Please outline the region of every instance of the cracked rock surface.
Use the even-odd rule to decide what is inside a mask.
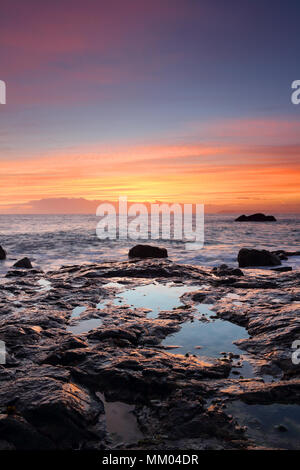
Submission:
[[[226,412],[226,404],[238,400],[248,404],[300,404],[300,365],[294,365],[291,359],[293,341],[300,339],[300,275],[299,271],[283,272],[223,268],[212,269],[177,264],[167,259],[147,260],[66,266],[56,271],[44,273],[34,269],[10,270],[0,285],[0,339],[6,345],[6,363],[0,366],[0,449],[104,449],[114,447],[102,394],[107,402],[125,403],[132,406],[137,424],[142,434],[135,442],[118,444],[121,448],[150,449],[246,449],[265,445],[251,440],[245,427],[239,424],[239,418]],[[203,303],[213,306],[215,318],[239,325],[247,330],[249,337],[235,340],[241,352],[237,355],[225,351],[217,357],[201,356],[201,349],[184,355],[161,344],[167,336],[179,331],[184,323],[190,321],[213,322],[213,318],[197,318],[197,307]],[[181,305],[171,310],[161,310],[156,318],[151,318],[146,307],[135,307],[118,301],[119,292],[149,284],[164,285],[171,282],[188,290],[181,296]],[[95,327],[74,334],[74,327],[95,319]],[[240,371],[245,361],[251,364],[253,373],[244,378]],[[79,314],[74,315],[73,308],[85,306]]]

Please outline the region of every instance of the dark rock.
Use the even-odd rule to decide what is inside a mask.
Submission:
[[[25,419],[17,415],[11,416],[8,414],[2,414],[0,417],[0,436],[2,437],[10,443],[13,444],[13,448],[19,450],[31,450],[35,449],[42,450],[55,449],[54,443],[49,439],[36,431],[34,427],[29,424]]]
[[[300,404],[300,366],[292,362],[292,342],[300,336],[299,306],[300,293],[298,269],[284,275],[269,270],[248,272],[244,269],[244,277],[237,277],[233,268],[223,265],[211,269],[173,263],[167,259],[148,259],[136,261],[126,261],[68,267],[42,275],[51,283],[53,291],[41,294],[37,288],[37,276],[34,269],[14,270],[26,276],[5,279],[0,291],[0,339],[6,343],[6,364],[0,366],[0,449],[98,449],[111,444],[105,436],[103,407],[97,392],[104,393],[106,400],[130,404],[146,439],[135,444],[137,448],[173,449],[196,448],[239,448],[250,444],[240,426],[234,424],[242,418],[236,412],[222,411],[227,401],[238,400],[251,404]],[[215,305],[218,318],[245,327],[249,336],[234,342],[241,350],[251,355],[256,378],[242,377],[229,372],[242,365],[244,354],[236,364],[237,355],[229,353],[223,359],[209,358],[191,353],[186,358],[180,349],[174,354],[163,349],[162,341],[168,335],[180,330],[185,321],[196,321],[198,317],[196,302],[204,302]],[[105,288],[106,278],[113,278],[128,288],[170,281],[189,288],[181,298],[184,305],[162,313],[154,319],[147,316],[147,309],[116,305],[113,301],[118,295],[118,289]],[[78,305],[87,305],[88,309],[81,319],[101,317],[103,323],[98,328],[79,335],[71,334],[68,329],[72,309]],[[223,296],[236,291],[242,298],[238,308],[232,308]],[[99,312],[96,306],[100,299],[107,300],[106,308]],[[263,382],[263,374],[274,376],[274,382]],[[155,443],[153,436],[159,436]],[[265,444],[262,436],[260,444]]]
[[[203,302],[206,297],[206,293],[202,292],[203,291],[199,291],[194,293],[191,295],[192,300],[195,302]]]
[[[275,268],[271,269],[274,271],[281,272],[287,272],[292,271],[292,267],[288,266],[282,266],[284,267]]]
[[[19,436],[26,431],[26,422],[36,431],[32,435],[32,440],[28,434],[26,448],[50,447],[48,442],[52,443],[52,447],[67,449],[78,448],[79,443],[92,439],[99,440],[105,436],[93,431],[93,425],[100,414],[104,412],[103,403],[95,398],[84,389],[72,383],[62,382],[51,377],[31,377],[29,371],[29,377],[22,378],[2,383],[0,394],[1,408],[5,408],[14,400],[15,414],[22,417],[24,421],[13,422],[7,418],[0,428],[0,439],[6,439],[7,435],[1,435],[1,427],[4,434],[8,428],[13,435],[13,428],[18,428]],[[22,444],[12,436],[12,441],[18,448],[22,448]],[[40,434],[40,439],[36,441],[34,434]]]
[[[113,328],[115,329],[97,330],[92,330],[88,335],[89,338],[95,340],[112,340],[117,339],[115,340],[123,339],[128,341],[133,344],[137,344],[137,335],[133,332],[129,331],[119,328]]]
[[[266,250],[261,250],[242,248],[239,252],[238,257],[239,267],[262,266],[273,266],[280,265],[281,262],[278,256]]]
[[[285,425],[281,424],[280,424],[276,426],[275,425],[275,429],[280,432],[287,432],[288,430],[288,429]]]
[[[231,276],[241,276],[245,275],[243,273],[239,268],[235,268],[229,267],[225,264],[223,264],[221,265],[213,268],[212,271],[213,274],[220,277]]]
[[[136,257],[137,258],[163,258],[168,257],[168,254],[166,249],[150,245],[136,245],[129,250],[128,256],[132,258]]]
[[[31,269],[32,267],[32,266],[31,262],[29,258],[26,257],[16,262],[13,266],[14,267],[18,268]]]
[[[276,250],[271,252],[276,255],[282,260],[286,260],[291,256],[300,256],[300,251],[289,252],[284,250]]]
[[[235,221],[242,222],[275,222],[276,220],[277,219],[273,216],[267,216],[264,214],[260,213],[256,213],[248,216],[244,215],[242,215],[235,219]]]
[[[13,270],[10,269],[5,276],[6,278],[15,277],[24,277],[28,274],[27,273],[26,271],[15,270],[17,269]]]
[[[4,249],[3,249],[1,245],[0,246],[0,260],[5,260],[6,258],[6,253]]]
[[[267,404],[274,403],[289,404],[293,403],[298,404],[300,403],[300,383],[299,379],[296,379],[271,383],[265,383],[262,381],[258,381],[254,378],[247,381],[241,382],[236,381],[221,389],[222,393],[227,394],[232,399],[238,399],[248,404]]]

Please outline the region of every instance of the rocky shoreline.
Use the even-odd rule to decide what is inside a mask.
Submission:
[[[6,345],[6,364],[0,366],[0,449],[107,449],[116,448],[147,449],[249,449],[266,447],[266,442],[253,439],[238,418],[227,411],[232,403],[241,402],[247,404],[300,404],[300,366],[292,364],[292,342],[300,338],[300,271],[284,272],[234,269],[222,267],[212,269],[174,263],[168,259],[132,260],[126,262],[67,266],[55,271],[45,273],[35,269],[10,269],[0,286],[0,338]],[[201,356],[201,335],[199,339],[199,349],[183,354],[162,344],[165,338],[181,329],[185,322],[213,322],[215,318],[242,326],[248,333],[247,338],[237,339],[240,355],[225,351],[217,357]],[[120,291],[154,284],[160,286],[170,282],[187,290],[181,297],[181,305],[169,310],[161,310],[155,318],[148,316],[149,309],[125,304],[117,300]],[[131,406],[140,435],[134,442],[115,442],[109,429],[105,402],[110,403],[123,403]],[[94,319],[99,325],[76,334],[72,327]],[[199,317],[197,308],[203,304],[211,305],[215,317]],[[251,365],[251,372],[246,378],[243,369],[246,363]],[[85,306],[80,313],[73,314],[77,306]]]

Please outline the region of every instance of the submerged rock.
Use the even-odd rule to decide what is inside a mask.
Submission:
[[[128,255],[129,257],[146,258],[163,258],[168,257],[168,253],[166,249],[164,248],[154,246],[150,245],[136,245],[130,249]]]
[[[238,257],[239,267],[262,266],[273,266],[280,265],[281,261],[277,255],[267,250],[260,250],[243,248],[238,252]]]
[[[31,262],[29,258],[26,257],[16,262],[13,266],[17,268],[31,269],[32,267],[32,266]]]
[[[242,222],[275,222],[276,220],[277,219],[273,216],[272,215],[268,216],[264,214],[260,213],[256,213],[248,216],[244,215],[242,215],[235,219],[235,221]]]
[[[4,249],[3,249],[1,245],[0,246],[0,260],[5,260],[6,258],[6,253]]]

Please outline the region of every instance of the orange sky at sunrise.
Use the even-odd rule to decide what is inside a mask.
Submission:
[[[83,198],[90,200],[115,200],[123,194],[131,201],[159,201],[188,203],[205,203],[209,212],[229,210],[238,211],[242,208],[249,211],[263,210],[267,208],[272,211],[283,212],[298,212],[300,169],[300,164],[296,160],[300,148],[283,146],[275,149],[271,146],[255,147],[233,145],[227,146],[194,144],[173,146],[169,145],[107,149],[97,152],[96,150],[81,154],[79,149],[68,154],[56,154],[39,159],[35,158],[23,158],[21,168],[19,161],[5,161],[1,163],[2,170],[0,180],[2,191],[0,197],[1,212],[8,213],[31,212],[29,201],[49,198]],[[56,210],[61,211],[59,199]]]
[[[63,212],[63,197],[69,200],[67,211],[75,212],[89,210],[84,201],[116,200],[123,195],[131,201],[157,201],[205,204],[207,212],[300,212],[300,107],[291,103],[291,83],[298,78],[299,67],[293,53],[299,32],[297,20],[287,11],[288,34],[283,22],[283,13],[274,14],[270,23],[269,10],[258,3],[246,9],[239,2],[235,2],[234,15],[222,1],[217,9],[210,1],[154,0],[150,2],[113,0],[105,3],[88,0],[84,3],[74,0],[71,9],[68,1],[64,0],[48,3],[29,0],[13,8],[10,2],[3,2],[0,20],[1,32],[0,79],[6,81],[7,103],[0,106],[0,213]]]

